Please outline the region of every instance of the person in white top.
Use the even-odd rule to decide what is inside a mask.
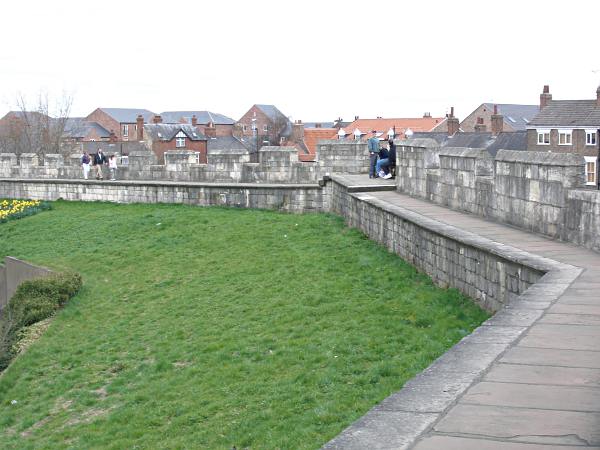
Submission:
[[[114,154],[109,157],[109,159],[108,164],[110,172],[110,176],[111,176],[110,180],[116,180],[117,161],[115,156]]]

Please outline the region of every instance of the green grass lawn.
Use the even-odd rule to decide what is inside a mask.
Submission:
[[[190,207],[178,205],[127,205],[56,202],[52,210],[17,221],[0,224],[0,256],[10,255],[59,270],[71,269],[82,273],[85,286],[55,318],[46,333],[11,365],[0,378],[0,447],[5,448],[122,448],[309,449],[318,448],[403,384],[487,318],[486,314],[455,290],[439,290],[422,274],[357,231],[345,227],[341,219],[328,214],[292,215],[266,211]]]

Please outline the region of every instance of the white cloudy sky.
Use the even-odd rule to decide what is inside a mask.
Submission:
[[[461,119],[482,102],[537,104],[543,84],[549,84],[555,99],[594,98],[600,76],[600,46],[600,2],[595,0],[545,1],[472,1],[468,0],[426,1],[268,1],[264,0],[196,1],[30,1],[1,1],[0,10],[0,117],[13,108],[19,91],[32,101],[41,90],[56,99],[66,92],[74,96],[72,115],[86,115],[97,107],[146,108],[156,112],[188,109],[217,111],[237,119],[254,103],[274,104],[292,118],[307,121],[330,121],[338,117],[417,117],[426,111],[441,117],[452,105]]]

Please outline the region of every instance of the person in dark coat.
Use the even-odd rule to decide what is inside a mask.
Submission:
[[[396,165],[396,146],[393,141],[393,139],[389,139],[389,149],[384,155],[380,155],[380,158],[377,163],[376,167],[376,171],[379,177],[386,179],[388,179],[392,177],[390,168]],[[383,171],[385,167],[386,171]]]
[[[102,166],[106,164],[107,162],[106,156],[105,156],[100,148],[98,148],[97,153],[94,154],[93,161],[93,166],[95,167],[96,173],[96,179],[100,180],[104,179],[103,178]]]

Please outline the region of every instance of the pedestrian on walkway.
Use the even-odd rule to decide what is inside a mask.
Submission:
[[[368,141],[368,148],[370,160],[369,159],[370,164],[369,171],[369,178],[376,178],[376,166],[379,150],[379,140],[377,136],[377,130],[372,130],[373,135]]]
[[[83,176],[87,181],[89,175],[91,158],[89,154],[86,150],[82,155],[81,159],[81,163],[83,171]]]
[[[96,171],[96,179],[98,180],[102,180],[103,178],[102,166],[106,164],[107,162],[106,156],[105,156],[102,151],[99,147],[96,154],[94,154],[93,161],[93,165]]]
[[[114,154],[109,157],[108,165],[110,172],[110,180],[112,181],[116,180],[117,162],[117,160]]]

